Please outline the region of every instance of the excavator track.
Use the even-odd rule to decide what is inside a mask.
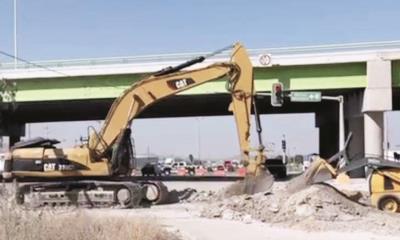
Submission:
[[[87,207],[109,207],[132,208],[136,208],[151,202],[146,199],[147,189],[147,185],[138,183],[128,182],[91,181],[90,181],[66,181],[62,182],[34,183],[24,184],[18,187],[16,195],[17,203],[25,205],[29,207],[56,206],[60,206],[71,205]]]

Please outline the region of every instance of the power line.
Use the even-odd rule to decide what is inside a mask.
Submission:
[[[50,68],[39,64],[37,64],[28,60],[15,56],[12,54],[5,52],[1,50],[0,49],[0,54],[4,55],[11,58],[16,59],[20,61],[34,66],[40,68],[56,73],[64,76],[68,77],[70,76],[66,74],[56,70]]]

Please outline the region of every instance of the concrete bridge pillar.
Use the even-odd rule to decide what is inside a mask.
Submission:
[[[0,126],[0,135],[3,136],[9,136],[9,145],[10,147],[14,145],[16,142],[20,141],[21,137],[25,135],[25,124],[23,123],[11,123],[3,122]]]
[[[9,138],[9,146],[12,147],[13,145],[21,140],[21,136],[19,135],[10,135]]]
[[[338,104],[335,102],[322,102],[323,106],[316,114],[316,122],[315,120],[316,125],[319,129],[319,153],[322,158],[329,158],[333,155],[338,152],[339,148],[339,134]]]
[[[346,95],[344,100],[345,106],[346,137],[350,132],[354,133],[348,149],[348,154],[350,158],[357,158],[370,155],[382,157],[384,152],[383,146],[384,132],[384,112],[392,109],[391,67],[391,61],[376,60],[367,62],[367,88],[363,91],[354,92]],[[365,176],[364,168],[350,172],[351,177],[361,177]]]
[[[348,155],[350,158],[358,156],[362,156],[364,153],[364,115],[362,112],[363,95],[363,91],[357,91],[345,95],[344,100],[344,106],[345,128],[345,132],[346,138],[351,132],[353,135],[348,147]]]
[[[359,91],[353,92],[345,95],[344,100],[345,130],[346,137],[351,133],[353,134],[348,146],[347,151],[348,156],[350,159],[364,156],[364,150],[365,146],[364,141],[365,137],[364,130],[364,115],[362,112],[363,95],[363,91]],[[359,169],[351,172],[348,174],[352,177],[364,177],[365,173],[364,169]]]
[[[392,80],[391,61],[379,59],[378,60],[368,61],[367,64],[367,87],[364,93],[363,106],[362,110],[364,114],[365,150],[365,155],[373,155],[379,157],[383,157],[384,147],[383,141],[384,131],[384,112],[392,110]]]
[[[365,139],[365,156],[372,156],[383,157],[384,152],[383,149],[384,122],[383,112],[367,112],[364,116]]]

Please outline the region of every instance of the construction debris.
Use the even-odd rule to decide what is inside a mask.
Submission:
[[[295,193],[289,193],[287,190],[287,185],[278,189],[274,189],[272,193],[233,196],[226,198],[220,198],[221,193],[217,194],[201,212],[203,217],[242,221],[246,223],[253,221],[257,221],[310,231],[347,231],[364,230],[387,234],[400,234],[400,225],[397,224],[400,220],[400,215],[383,212],[365,204],[365,194],[352,191],[340,192],[330,185],[324,184],[318,184],[306,188]]]

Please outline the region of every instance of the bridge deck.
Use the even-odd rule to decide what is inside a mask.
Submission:
[[[146,74],[160,69],[166,66],[179,63],[203,53],[193,53],[191,54],[176,54],[113,58],[48,61],[35,62],[46,68],[39,68],[33,65],[20,64],[15,70],[11,63],[4,63],[0,65],[0,77],[17,81],[16,102],[54,101],[67,100],[100,99],[113,99],[134,82],[139,80]],[[272,83],[279,81],[283,82],[286,90],[326,90],[364,88],[366,84],[366,61],[381,58],[392,61],[392,78],[394,87],[400,87],[400,46],[400,42],[395,42],[333,45],[308,47],[261,49],[249,50],[255,70],[256,91],[270,91]],[[225,85],[223,80],[209,83],[183,93],[184,94],[202,94],[225,93]],[[195,67],[200,67],[218,61],[227,61],[228,52]],[[271,61],[264,66],[260,61],[260,55],[271,54]]]

